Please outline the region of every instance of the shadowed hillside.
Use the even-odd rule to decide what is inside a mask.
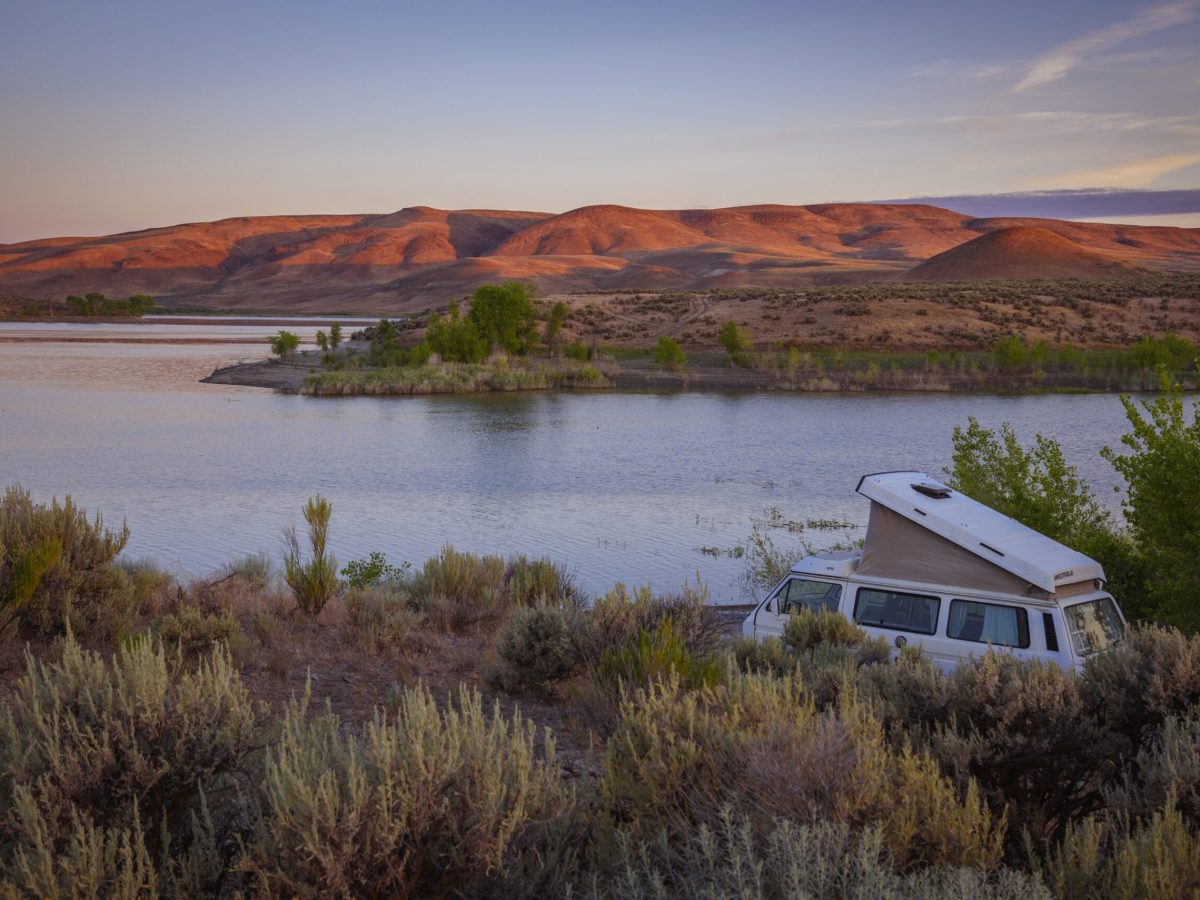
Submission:
[[[891,280],[914,268],[913,278],[952,279],[1093,277],[1146,270],[1200,272],[1200,230],[1015,219],[976,219],[928,205],[853,204],[800,206],[762,205],[722,209],[646,210],[610,205],[589,206],[558,215],[536,212],[410,208],[386,215],[241,217],[91,238],[54,238],[0,246],[0,290],[42,300],[95,290],[114,296],[149,293],[165,306],[296,312],[400,312],[425,310],[466,294],[481,283],[506,279],[531,280],[545,292],[803,287]]]

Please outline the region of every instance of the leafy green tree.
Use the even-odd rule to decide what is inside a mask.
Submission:
[[[537,312],[533,302],[536,290],[532,285],[514,281],[498,285],[482,285],[475,290],[466,320],[473,324],[479,335],[490,347],[500,347],[511,353],[525,353],[535,345],[537,340],[536,326]]]
[[[329,342],[326,333],[322,330],[318,330],[315,336],[315,340],[317,345],[320,350],[325,351],[329,350]]]
[[[329,335],[329,342],[330,348],[336,350],[341,343],[343,334],[341,324],[336,322],[331,325]]]
[[[1170,381],[1165,369],[1159,370],[1163,394],[1140,405],[1128,397],[1121,397],[1132,430],[1121,438],[1129,453],[1121,454],[1106,446],[1101,453],[1126,481],[1127,497],[1123,506],[1137,543],[1146,559],[1149,572],[1147,588],[1156,618],[1189,631],[1200,629],[1200,405],[1194,404],[1189,422],[1181,387]]]
[[[1010,334],[998,337],[993,346],[993,355],[998,369],[1002,372],[1016,372],[1021,370],[1027,365],[1029,354],[1024,339],[1017,335]]]
[[[1058,442],[1036,435],[1033,447],[1023,448],[1009,425],[1002,425],[999,434],[981,426],[972,416],[966,429],[954,428],[952,466],[947,470],[949,486],[1102,563],[1110,590],[1118,597],[1128,617],[1148,618],[1154,614],[1145,596],[1146,561],[1140,552],[1140,544],[1114,522],[1072,465],[1067,464]]]
[[[742,330],[738,327],[737,323],[731,320],[725,323],[721,328],[718,334],[718,339],[721,346],[729,355],[732,363],[742,364],[742,355],[750,349],[751,345],[749,340]]]
[[[286,358],[299,347],[300,341],[299,337],[295,333],[281,329],[277,334],[267,339],[273,354],[282,358]]]
[[[558,301],[550,309],[544,331],[544,340],[549,351],[552,356],[556,353],[560,332],[570,309],[565,302]]]
[[[669,337],[661,337],[653,350],[653,360],[659,366],[666,369],[675,370],[683,368],[686,362],[685,353],[676,341]]]
[[[429,351],[437,354],[445,361],[453,361],[469,363],[479,363],[486,359],[489,351],[489,343],[480,333],[476,323],[470,319],[461,316],[458,304],[451,303],[445,318],[435,313],[431,313],[425,341]]]

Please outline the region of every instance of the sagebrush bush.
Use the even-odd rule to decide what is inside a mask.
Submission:
[[[1146,821],[1137,823],[1120,816],[1103,820],[1090,818],[1068,824],[1062,844],[1053,847],[1039,860],[1035,859],[1035,869],[1056,896],[1065,898],[1082,897],[1101,897],[1107,900],[1168,900],[1200,896],[1200,831],[1189,826],[1173,804],[1169,804]]]
[[[789,615],[784,627],[783,640],[786,645],[797,651],[809,650],[821,644],[851,647],[857,647],[866,640],[866,632],[839,612],[824,610],[817,612],[805,608],[796,613]]]
[[[1128,629],[1122,643],[1111,650],[1088,658],[1081,684],[1089,704],[1101,717],[1106,727],[1125,738],[1131,751],[1141,743],[1147,729],[1157,727],[1170,715],[1183,715],[1200,702],[1200,635],[1186,636],[1176,629],[1150,625]]]
[[[429,559],[411,581],[410,588],[414,600],[434,625],[446,631],[463,632],[497,625],[516,609],[542,604],[579,605],[582,598],[570,574],[561,566],[546,559],[531,560],[520,554],[506,561],[500,556],[482,556],[461,552],[447,545],[437,556]]]
[[[14,624],[37,634],[57,634],[67,627],[88,635],[110,636],[126,629],[136,613],[137,600],[127,576],[114,562],[129,538],[127,526],[115,532],[105,527],[100,514],[91,519],[68,496],[60,503],[55,497],[49,505],[34,503],[29,492],[16,485],[8,487],[0,501],[0,614],[0,631]]]
[[[203,796],[229,792],[255,745],[256,713],[224,646],[218,644],[196,669],[184,668],[148,637],[130,641],[107,662],[67,636],[59,661],[46,663],[27,657],[27,671],[0,707],[0,878],[21,892],[32,891],[37,880],[54,875],[45,868],[58,858],[82,870],[87,859],[103,861],[104,885],[96,885],[97,894],[108,894],[109,879],[141,879],[145,853],[156,865],[170,853],[176,862],[193,851],[200,820],[211,821]]]
[[[237,575],[243,578],[253,590],[266,591],[276,579],[277,571],[275,566],[266,553],[260,552],[255,554],[248,554],[233,560],[225,565],[224,569],[225,575]]]
[[[655,596],[648,585],[631,591],[623,584],[618,584],[606,594],[597,597],[578,619],[572,631],[572,639],[578,654],[586,667],[594,671],[606,652],[626,647],[641,633],[655,631],[662,622],[669,620],[675,634],[690,652],[704,657],[715,652],[724,640],[721,622],[714,608],[708,605],[708,589],[697,579],[695,586],[685,581],[681,593]]]
[[[501,664],[495,679],[502,688],[511,692],[527,690],[545,694],[580,671],[582,663],[571,641],[572,617],[561,606],[543,604],[517,610],[507,624],[496,645],[496,652]]]
[[[422,623],[422,617],[413,607],[410,596],[404,589],[380,585],[363,588],[353,588],[346,594],[346,626],[348,635],[353,644],[373,654],[379,655],[399,653],[407,649],[414,632]]]
[[[1185,718],[1167,717],[1160,730],[1142,745],[1126,767],[1121,780],[1105,791],[1104,805],[1110,813],[1117,813],[1132,819],[1150,819],[1155,813],[1172,805],[1193,826],[1200,826],[1200,707],[1195,707]]]
[[[726,809],[714,826],[702,825],[694,834],[669,836],[664,831],[645,841],[635,839],[627,832],[618,833],[613,854],[607,865],[585,878],[581,895],[598,900],[663,900],[674,897],[720,900],[733,897],[760,900],[871,898],[875,900],[958,900],[967,896],[976,900],[1049,900],[1050,894],[1036,878],[1006,868],[991,875],[969,868],[930,867],[910,874],[896,869],[883,831],[875,826],[852,830],[846,823],[819,821],[808,825],[779,819],[764,830],[756,829],[749,820],[736,818]]]
[[[837,710],[819,711],[807,698],[799,681],[736,673],[714,691],[684,692],[676,683],[658,683],[624,698],[619,724],[607,747],[600,781],[603,807],[638,839],[650,838],[664,828],[673,838],[686,839],[704,824],[715,829],[725,808],[747,818],[758,835],[765,833],[777,817],[805,823],[828,819],[858,826],[879,825],[899,868],[923,865],[969,866],[989,871],[999,864],[1004,834],[1004,818],[993,816],[970,782],[961,799],[930,757],[888,746],[881,726],[863,706],[847,698]]]
[[[186,657],[193,657],[210,652],[214,643],[224,643],[236,658],[246,649],[246,639],[236,618],[224,611],[212,614],[190,605],[180,605],[175,611],[162,616],[155,622],[153,630],[168,651],[177,651]]]
[[[289,705],[279,744],[268,753],[261,818],[244,864],[261,894],[295,896],[530,896],[560,890],[573,871],[576,800],[559,773],[552,739],[546,734],[541,754],[535,748],[535,728],[518,717],[486,716],[478,693],[463,689],[456,702],[441,710],[425,688],[403,691],[393,720],[378,715],[361,738],[344,736],[336,717],[328,713],[307,721],[304,701]]]

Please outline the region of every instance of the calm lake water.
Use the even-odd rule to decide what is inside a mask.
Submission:
[[[991,428],[1009,421],[1024,440],[1039,432],[1057,438],[1105,503],[1119,509],[1118,478],[1097,453],[1124,433],[1124,413],[1116,396],[973,397],[925,395],[847,396],[800,394],[521,394],[471,397],[314,399],[197,382],[217,366],[264,356],[260,342],[279,327],[217,323],[197,325],[0,325],[0,484],[21,483],[41,501],[66,494],[114,524],[125,518],[132,532],[127,556],[148,557],[185,574],[204,574],[237,556],[263,550],[278,560],[282,527],[297,521],[304,498],[319,491],[333,501],[332,549],[343,562],[382,550],[392,562],[424,560],[446,544],[478,552],[547,555],[566,564],[590,592],[622,581],[668,591],[699,572],[718,600],[736,599],[743,561],[700,549],[730,550],[772,506],[789,520],[834,519],[865,526],[868,503],[853,490],[864,473],[910,468],[938,474],[949,461],[951,430],[972,415]],[[817,545],[840,536],[809,533]],[[310,340],[316,327],[294,328]]]

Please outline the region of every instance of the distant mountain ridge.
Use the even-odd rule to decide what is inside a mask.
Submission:
[[[1089,277],[1146,270],[1200,272],[1200,229],[1078,223],[1046,219],[976,218],[931,205],[854,203],[801,206],[763,205],[716,209],[650,210],[611,205],[588,206],[561,214],[492,210],[441,210],[418,206],[383,215],[321,215],[236,218],[89,238],[61,237],[0,246],[0,290],[37,299],[95,290],[114,296],[148,292],[165,305],[277,311],[401,312],[425,309],[466,294],[482,282],[513,278],[535,282],[544,292],[771,287],[907,278]],[[1010,233],[935,265],[937,256],[1006,230]]]

